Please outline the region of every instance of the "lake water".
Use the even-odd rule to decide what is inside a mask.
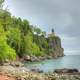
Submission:
[[[37,62],[29,62],[25,63],[25,66],[30,69],[36,69],[43,70],[45,72],[53,72],[55,68],[56,69],[69,68],[76,68],[80,70],[80,55],[67,55],[69,56],[60,57],[62,58],[48,60]]]

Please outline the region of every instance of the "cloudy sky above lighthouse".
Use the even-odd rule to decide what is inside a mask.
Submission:
[[[54,28],[56,33],[56,34],[60,36],[62,41],[62,45],[65,51],[65,54],[69,55],[74,54],[80,54],[80,0],[6,0],[6,3],[4,4],[8,5],[8,8],[12,14],[13,15],[17,17],[21,17],[21,18],[29,20],[30,23],[34,25],[38,25],[40,28],[48,33],[50,33],[51,29]]]

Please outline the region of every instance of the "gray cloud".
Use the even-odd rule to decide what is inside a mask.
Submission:
[[[65,52],[69,52],[69,50],[73,52],[73,50],[75,50],[74,53],[75,52],[80,49],[80,39],[79,41],[80,37],[80,0],[6,0],[6,3],[12,14],[19,17],[28,19],[31,23],[31,24],[35,25],[39,25],[40,27],[41,28],[46,31],[49,32],[50,32],[51,28],[54,28],[57,34],[61,36],[62,40],[63,47],[65,48]],[[80,52],[79,50],[78,52]]]

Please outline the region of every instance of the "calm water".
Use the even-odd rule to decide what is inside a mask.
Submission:
[[[50,72],[54,71],[54,69],[68,68],[76,68],[80,70],[80,55],[68,55],[70,56],[66,56],[56,59],[47,60],[39,62],[30,62],[25,64],[26,67],[27,65],[27,68],[32,69],[39,69],[44,71],[45,72]]]

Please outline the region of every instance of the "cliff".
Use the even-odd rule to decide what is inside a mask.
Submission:
[[[63,56],[64,54],[64,49],[62,48],[61,41],[60,37],[55,35],[54,31],[53,30],[51,34],[49,34],[48,39],[49,43],[49,47],[51,50],[51,55],[56,58],[59,57]]]
[[[33,61],[31,62],[36,61],[38,61],[48,59],[56,58],[64,56],[64,49],[63,49],[61,44],[61,40],[59,36],[55,36],[57,35],[52,31],[52,33],[47,36],[49,37],[46,38],[42,37],[43,39],[40,38],[39,40],[40,42],[39,41],[40,45],[41,48],[41,45],[43,49],[47,51],[43,51],[45,52],[43,54],[38,56],[32,55],[25,55],[23,56],[23,60],[28,61]],[[47,48],[45,47],[44,49],[44,47],[46,44],[44,46],[44,42],[47,41],[47,46],[48,44]]]

